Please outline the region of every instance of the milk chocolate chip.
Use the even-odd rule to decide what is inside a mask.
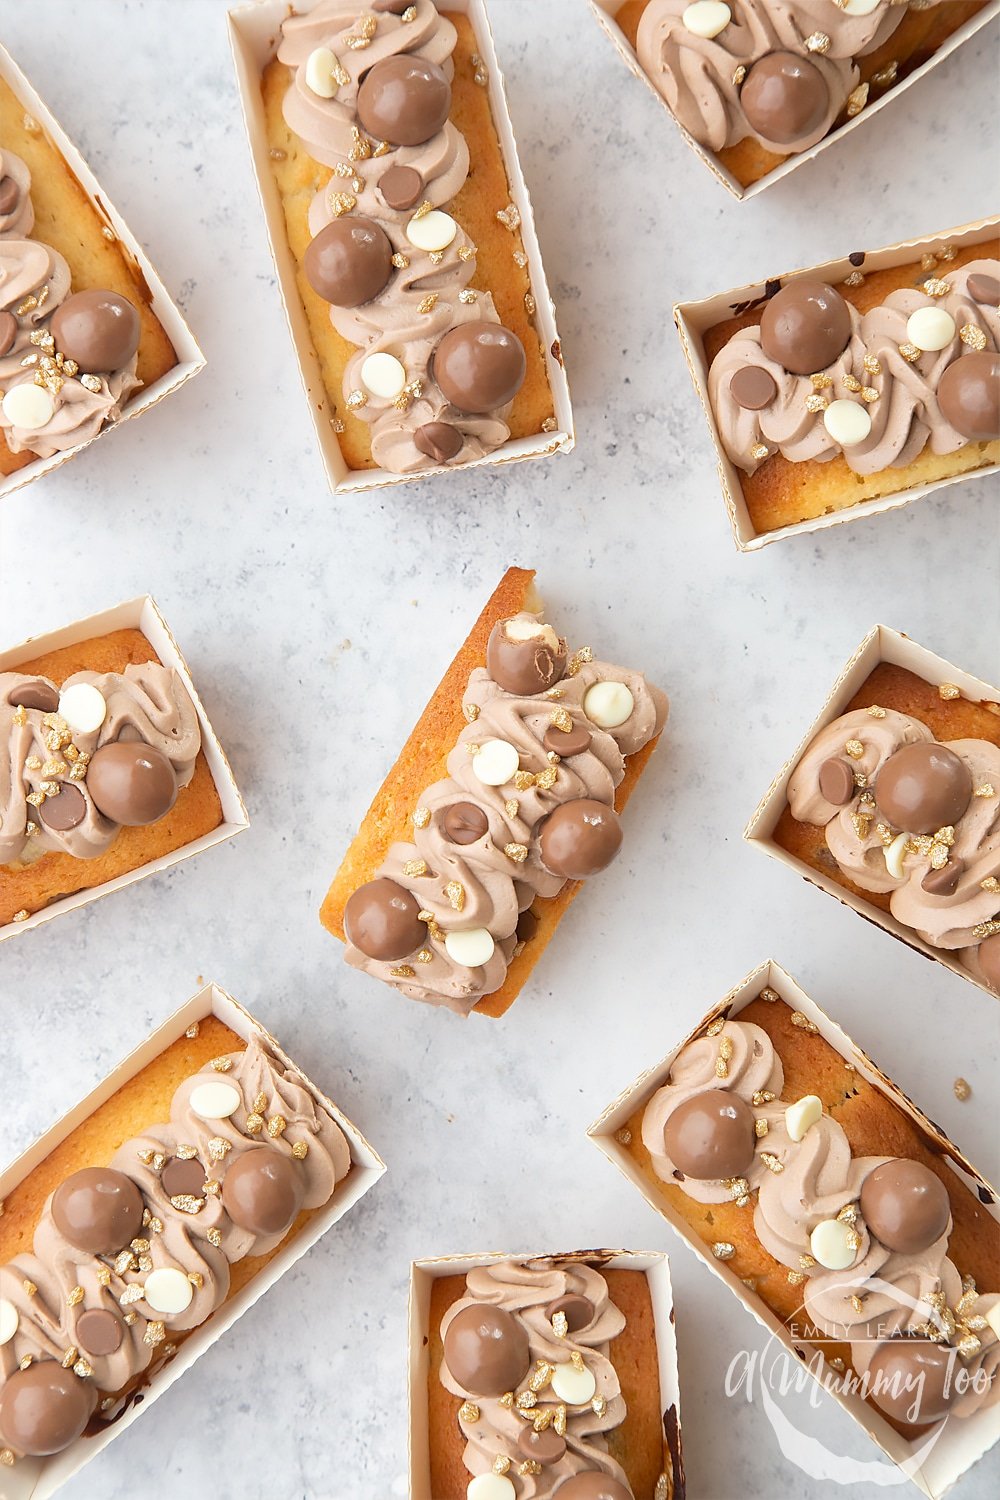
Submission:
[[[108,1168],[91,1167],[79,1170],[66,1179],[54,1193],[51,1200],[51,1214],[58,1232],[76,1249],[96,1256],[120,1250],[139,1234],[142,1224],[143,1200],[135,1183],[121,1172]]]
[[[932,895],[945,897],[953,893],[965,868],[965,862],[961,857],[953,856],[939,869],[930,868],[922,878],[921,886],[924,891]]]
[[[389,56],[376,63],[364,77],[357,98],[357,115],[363,130],[376,140],[384,140],[396,146],[417,146],[428,140],[442,128],[448,119],[451,103],[451,85],[444,71],[436,64],[424,58],[409,54]]]
[[[19,197],[19,191],[16,181],[9,174],[0,179],[0,216],[6,217],[13,213],[17,205]]]
[[[13,706],[21,706],[27,709],[39,710],[44,713],[53,713],[58,710],[59,700],[58,688],[41,679],[17,685],[9,691],[7,701]]]
[[[452,425],[444,422],[434,421],[421,426],[414,432],[414,441],[416,448],[437,463],[446,463],[458,455],[464,444],[463,434]]]
[[[378,878],[362,886],[352,894],[345,906],[344,925],[348,940],[370,959],[388,961],[403,959],[423,945],[427,935],[426,925],[418,917],[420,907],[412,895],[390,879]]]
[[[959,1393],[955,1385],[961,1364],[955,1349],[908,1336],[890,1338],[877,1349],[870,1363],[868,1374],[868,1391],[877,1406],[889,1416],[911,1427],[933,1422],[945,1416]]]
[[[932,742],[922,742],[902,747],[889,757],[878,774],[874,789],[877,806],[892,825],[901,830],[920,835],[934,833],[939,829],[957,823],[968,807],[973,791],[971,773],[963,760],[954,752],[943,745]]]
[[[469,845],[483,837],[489,830],[488,816],[482,808],[472,802],[456,802],[451,805],[441,814],[439,825],[445,836],[453,843],[460,845]]]
[[[75,1341],[86,1354],[96,1357],[104,1357],[114,1353],[121,1347],[124,1335],[124,1324],[109,1310],[96,1308],[85,1311],[78,1319],[75,1328]]]
[[[89,373],[105,373],[124,368],[138,351],[141,329],[139,314],[132,303],[114,291],[103,289],[89,289],[72,294],[58,308],[52,318],[51,330],[57,350],[67,358],[75,360],[82,370]]]
[[[754,1117],[749,1107],[739,1096],[725,1090],[710,1090],[690,1098],[679,1105],[669,1117],[664,1130],[665,1152],[682,1173],[697,1180],[722,1180],[742,1176],[753,1162],[755,1139]]]
[[[166,815],[174,805],[178,791],[176,775],[168,758],[158,748],[137,741],[116,741],[103,746],[95,752],[88,768],[86,783],[95,805],[103,815],[123,826],[138,827],[151,825]]]
[[[172,1198],[178,1196],[204,1197],[205,1193],[206,1170],[203,1164],[196,1158],[184,1159],[173,1157],[167,1162],[162,1170],[160,1179],[162,1189],[166,1196]]]
[[[591,733],[584,725],[574,724],[568,732],[551,725],[546,729],[543,739],[544,748],[548,751],[557,754],[563,759],[578,755],[589,749],[591,742]]]
[[[977,303],[995,306],[1000,302],[1000,279],[983,273],[972,273],[967,280],[967,288],[969,296]]]
[[[455,1380],[473,1396],[494,1397],[516,1389],[530,1368],[529,1340],[525,1328],[512,1314],[497,1306],[471,1304],[458,1312],[449,1324],[444,1339],[444,1353],[448,1368]]]
[[[631,1491],[614,1477],[597,1470],[589,1470],[572,1476],[560,1485],[554,1493],[554,1500],[632,1500]]]
[[[305,1189],[301,1171],[295,1162],[275,1151],[261,1146],[238,1158],[227,1171],[222,1186],[222,1205],[234,1223],[255,1235],[268,1237],[285,1234],[296,1218],[303,1201]]]
[[[823,371],[844,351],[851,337],[851,323],[847,304],[840,293],[826,283],[808,279],[797,279],[787,284],[766,303],[760,322],[761,346],[764,352],[791,373],[805,375]]]
[[[17,334],[18,325],[15,316],[8,311],[0,311],[0,357],[6,355],[13,345]]]
[[[518,1450],[524,1459],[533,1460],[544,1468],[558,1463],[565,1455],[567,1446],[564,1438],[560,1437],[551,1426],[538,1432],[530,1425],[523,1427],[518,1439]]]
[[[86,814],[86,800],[79,788],[71,783],[63,782],[57,796],[48,798],[34,811],[42,824],[54,831],[61,832],[68,831],[78,826],[83,820]]]
[[[614,808],[590,798],[577,798],[559,806],[543,820],[539,836],[539,851],[542,864],[552,873],[568,879],[585,879],[605,869],[619,852],[623,839],[620,821]]]
[[[516,334],[502,325],[483,321],[456,326],[446,333],[435,348],[432,360],[432,374],[447,401],[461,411],[476,414],[486,414],[506,406],[513,400],[523,383],[526,371],[525,351]]]
[[[789,145],[813,133],[822,125],[830,106],[829,88],[821,71],[808,59],[786,51],[778,51],[766,55],[750,67],[740,92],[740,103],[751,129],[764,140],[782,145]]]
[[[368,302],[382,291],[392,276],[392,245],[384,230],[372,219],[346,215],[331,222],[310,242],[303,258],[303,270],[314,291],[327,302],[341,307],[352,308]]]
[[[568,656],[566,644],[549,625],[526,618],[514,617],[497,623],[492,629],[487,646],[486,664],[489,674],[501,689],[516,696],[534,696],[556,685],[565,674]]]
[[[977,949],[977,953],[985,982],[996,992],[1000,994],[1000,934],[994,934],[983,941]]]
[[[81,1435],[96,1405],[97,1393],[93,1382],[81,1379],[55,1359],[39,1359],[23,1370],[14,1370],[0,1393],[0,1439],[15,1450],[30,1456],[47,1456],[65,1449]]]
[[[870,1232],[889,1249],[907,1255],[921,1253],[947,1232],[951,1216],[948,1194],[941,1180],[922,1163],[898,1157],[879,1166],[865,1178],[859,1199],[862,1216]]]
[[[1000,354],[984,350],[967,353],[954,360],[943,372],[938,385],[937,397],[940,410],[948,424],[970,441],[992,440],[1000,437]]]
[[[582,1295],[569,1293],[550,1302],[544,1309],[544,1316],[550,1322],[559,1312],[566,1316],[568,1333],[572,1334],[584,1329],[592,1322],[595,1315],[595,1309],[592,1303]]]
[[[856,787],[853,769],[846,761],[838,758],[828,758],[820,767],[818,779],[821,794],[829,802],[837,806],[843,806],[850,802],[856,794]]]
[[[730,380],[729,389],[731,397],[741,408],[754,411],[763,409],[771,403],[777,393],[777,385],[770,373],[759,366],[746,365],[735,372]]]
[[[421,197],[424,185],[422,176],[414,167],[398,165],[389,168],[380,178],[378,185],[384,200],[391,209],[398,212],[405,212],[415,205]]]

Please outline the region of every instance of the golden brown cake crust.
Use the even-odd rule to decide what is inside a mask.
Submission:
[[[852,1068],[828,1041],[791,1024],[792,1010],[784,1001],[769,1002],[757,997],[735,1019],[759,1025],[771,1039],[784,1070],[783,1100],[791,1102],[811,1092],[821,1097],[825,1110],[844,1128],[854,1155],[902,1156],[924,1163],[947,1188],[954,1221],[948,1253],[962,1275],[973,1275],[980,1290],[1000,1290],[1000,1225],[945,1162],[946,1148],[928,1136],[901,1108]],[[755,1292],[782,1321],[803,1323],[802,1288],[789,1285],[787,1268],[768,1254],[754,1232],[752,1207],[740,1208],[734,1203],[704,1205],[687,1196],[679,1186],[667,1185],[656,1176],[642,1138],[643,1103],[628,1122],[632,1138],[627,1149],[655,1193],[708,1246],[721,1241],[734,1245],[736,1254],[726,1265],[739,1278],[753,1278]],[[850,1364],[850,1344],[830,1342],[823,1347],[829,1360],[838,1356]]]
[[[939,740],[979,738],[1000,746],[1000,705],[974,702],[963,697],[942,700],[936,687],[909,670],[887,663],[880,663],[841,712],[877,705],[919,718]],[[774,842],[794,857],[839,885],[862,901],[889,912],[890,894],[868,891],[854,884],[836,862],[826,843],[825,828],[796,821],[786,803],[773,835]]]
[[[606,1269],[597,1263],[608,1284],[610,1297],[626,1317],[625,1332],[610,1344],[610,1358],[617,1372],[628,1411],[623,1424],[608,1434],[610,1454],[627,1472],[636,1500],[653,1500],[657,1480],[664,1468],[664,1448],[655,1327],[648,1279],[643,1271]],[[436,1278],[430,1292],[428,1403],[432,1500],[465,1500],[470,1476],[463,1459],[465,1444],[458,1421],[461,1402],[439,1380],[443,1359],[442,1320],[449,1307],[466,1295],[466,1276],[462,1274]]]
[[[1000,441],[970,442],[953,454],[936,455],[927,446],[910,465],[900,468],[890,467],[866,477],[854,474],[841,454],[826,462],[814,460],[792,462],[776,452],[751,475],[740,472],[740,484],[752,522],[757,532],[765,532],[847,508],[876,497],[890,495],[1000,462]],[[866,274],[863,284],[855,288],[840,283],[838,292],[862,314],[884,301],[890,292],[917,285],[932,274],[946,275],[971,261],[1000,256],[1000,239],[956,248],[956,257],[932,273],[914,261]],[[704,335],[705,356],[708,366],[737,330],[760,324],[762,308],[757,308],[714,325]]]
[[[412,813],[424,788],[447,775],[447,759],[465,725],[461,705],[471,671],[485,663],[487,641],[495,623],[532,606],[533,570],[509,568],[437,688],[372,803],[332,883],[321,910],[321,921],[336,936],[344,941],[343,914],[348,898],[358,887],[373,879],[391,844],[409,838]],[[585,882],[571,881],[553,898],[536,898],[531,908],[540,923],[536,934],[511,961],[502,988],[483,998],[473,1009],[497,1018],[512,1005],[567,909]],[[615,808],[621,813],[658,741],[656,737],[626,761],[625,776],[616,793]]]
[[[31,195],[36,221],[31,237],[49,244],[64,257],[70,268],[73,292],[94,287],[114,289],[133,303],[140,314],[141,328],[137,373],[146,388],[178,364],[176,352],[150,306],[152,294],[141,269],[120,240],[109,241],[103,234],[104,221],[54,144],[40,127],[28,132],[24,127],[25,109],[7,83],[0,78],[0,140],[5,148],[24,160],[32,173]],[[0,431],[0,475],[7,475],[37,460],[32,452],[11,453]]]
[[[124,827],[104,854],[85,860],[54,850],[22,868],[9,865],[0,866],[0,927],[21,911],[36,912],[63,896],[94,888],[179,849],[220,826],[224,819],[220,800],[203,749],[198,753],[192,782],[180,791],[173,808],[163,819],[148,827]],[[151,644],[138,629],[123,629],[46,653],[19,665],[18,672],[46,676],[58,685],[78,671],[122,672],[127,665],[159,660]]]
[[[457,29],[450,120],[466,138],[470,154],[470,174],[449,208],[477,246],[476,274],[468,285],[492,296],[501,322],[517,334],[526,349],[527,373],[507,421],[513,439],[540,433],[545,420],[555,414],[540,337],[526,311],[525,296],[530,290],[530,275],[513,260],[513,251],[523,249],[520,233],[508,231],[495,216],[511,202],[511,192],[490,107],[488,90],[475,84],[472,57],[478,48],[469,16],[440,8]],[[283,121],[282,102],[293,73],[276,59],[264,70],[262,91],[271,164],[284,209],[287,236],[297,267],[296,281],[320,364],[331,416],[346,424],[338,440],[349,470],[372,469],[370,427],[347,410],[342,387],[343,373],[357,346],[342,337],[330,323],[329,306],[313,290],[302,272],[302,260],[310,239],[306,214],[316,192],[330,180],[332,170],[314,161]],[[286,153],[275,160],[274,151]]]

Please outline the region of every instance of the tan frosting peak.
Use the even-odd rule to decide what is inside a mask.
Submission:
[[[123,673],[78,672],[63,682],[62,691],[81,682],[99,689],[107,704],[107,715],[99,731],[71,736],[72,759],[65,748],[55,751],[49,742],[57,716],[32,708],[18,711],[17,689],[31,683],[50,683],[48,679],[26,676],[16,672],[0,673],[0,865],[35,859],[47,852],[60,851],[78,858],[95,858],[109,847],[119,832],[119,825],[99,812],[89,793],[85,777],[77,780],[70,773],[81,757],[91,757],[97,749],[120,739],[141,741],[163,752],[172,765],[180,788],[191,782],[202,739],[196,710],[183,682],[173,668],[151,662],[127,665]],[[61,832],[46,825],[26,798],[52,783],[72,786],[83,795],[87,807],[82,821],[75,827]],[[63,764],[64,771],[53,771],[53,761]]]
[[[14,1304],[19,1319],[14,1337],[0,1347],[0,1389],[25,1358],[62,1360],[71,1346],[84,1361],[76,1373],[92,1382],[105,1397],[98,1411],[105,1420],[113,1420],[122,1403],[113,1399],[154,1361],[161,1362],[171,1334],[199,1326],[227,1298],[231,1263],[269,1252],[278,1239],[257,1237],[235,1225],[224,1210],[217,1190],[207,1192],[197,1210],[174,1204],[159,1182],[163,1166],[180,1150],[185,1156],[196,1152],[208,1180],[224,1185],[226,1174],[246,1152],[274,1152],[294,1162],[304,1186],[303,1208],[314,1208],[327,1201],[350,1168],[350,1147],[336,1123],[255,1033],[244,1050],[207,1065],[180,1086],[173,1097],[169,1124],[155,1125],[122,1146],[109,1165],[129,1176],[140,1190],[146,1213],[139,1238],[119,1252],[96,1256],[73,1248],[56,1226],[48,1199],[35,1232],[33,1251],[0,1268],[0,1297]],[[169,1267],[180,1271],[192,1281],[193,1299],[184,1311],[169,1315],[151,1308],[140,1294],[150,1272]],[[79,1317],[98,1308],[124,1317],[122,1346],[112,1355],[84,1355],[76,1329]],[[226,1120],[205,1121],[194,1113],[188,1101],[198,1085],[222,1080],[238,1088],[242,1105]],[[248,1134],[247,1124],[262,1096],[263,1129]],[[280,1134],[272,1134],[267,1125],[280,1116],[287,1124]]]
[[[16,186],[17,194],[13,206],[7,214],[0,214],[0,239],[12,238],[19,239],[28,238],[34,226],[34,212],[30,194],[30,172],[25,162],[11,152],[0,148],[0,183],[9,178]]]
[[[932,836],[913,836],[907,844],[899,876],[889,872],[885,852],[898,834],[911,832],[885,823],[870,790],[887,758],[905,745],[933,741],[934,736],[922,721],[889,709],[876,718],[866,709],[859,709],[835,719],[812,740],[791,775],[787,794],[790,811],[796,820],[826,828],[826,842],[842,871],[863,889],[890,894],[890,911],[897,920],[915,930],[931,947],[972,950],[989,934],[988,926],[1000,911],[1000,893],[982,882],[1000,878],[1000,749],[987,740],[969,739],[944,742],[969,768],[974,789],[993,788],[993,795],[973,795],[966,812],[951,829],[950,857],[965,864],[952,893],[943,896],[925,891],[921,883],[942,853]],[[820,790],[819,771],[827,759],[844,757],[847,741],[858,741],[863,753],[851,762],[862,781],[850,802],[841,808],[827,801]]]
[[[962,329],[980,330],[985,350],[1000,349],[1000,309],[975,302],[966,289],[971,275],[1000,275],[1000,261],[985,259],[971,262],[953,272],[941,268],[949,290],[942,296],[930,296],[922,287],[893,290],[882,303],[862,315],[848,302],[852,333],[847,347],[829,367],[813,376],[793,374],[764,352],[758,325],[737,330],[718,353],[709,371],[709,396],[723,446],[731,460],[746,473],[752,474],[767,458],[753,454],[761,446],[793,463],[808,460],[824,462],[841,455],[853,471],[866,477],[888,467],[907,467],[928,444],[935,454],[950,454],[970,441],[950,425],[938,406],[937,391],[943,372],[969,350],[960,335]],[[953,319],[956,333],[944,349],[907,360],[900,349],[908,346],[907,321],[913,312],[929,306],[942,307]],[[822,409],[829,400],[849,398],[863,404],[873,425],[865,441],[843,449],[825,428]],[[729,391],[735,372],[748,367],[765,370],[775,382],[776,396],[763,410],[743,409]],[[876,393],[865,402],[860,389]]]
[[[596,1269],[577,1263],[534,1261],[526,1264],[511,1262],[475,1268],[467,1274],[466,1296],[452,1305],[442,1320],[442,1337],[457,1314],[476,1303],[499,1307],[515,1316],[527,1334],[531,1360],[530,1375],[518,1386],[515,1397],[525,1391],[540,1362],[550,1365],[570,1364],[576,1354],[595,1377],[597,1397],[603,1398],[605,1407],[598,1415],[591,1402],[566,1408],[566,1455],[537,1475],[519,1474],[524,1458],[518,1449],[518,1438],[540,1413],[561,1405],[548,1384],[538,1391],[536,1404],[524,1411],[504,1405],[501,1398],[474,1396],[458,1382],[443,1360],[439,1376],[446,1390],[477,1408],[478,1418],[460,1414],[459,1424],[466,1441],[464,1464],[473,1476],[491,1472],[498,1456],[508,1457],[518,1478],[518,1500],[548,1500],[571,1475],[596,1468],[628,1486],[628,1477],[608,1452],[606,1434],[621,1425],[627,1411],[608,1345],[625,1330],[625,1317],[611,1299],[606,1279]],[[568,1295],[585,1297],[596,1310],[591,1324],[560,1339],[544,1312],[549,1303]]]

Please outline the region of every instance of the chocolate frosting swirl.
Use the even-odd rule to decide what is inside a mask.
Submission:
[[[100,1417],[111,1421],[121,1408],[125,1388],[154,1362],[164,1361],[169,1335],[199,1326],[225,1301],[230,1286],[230,1266],[245,1257],[265,1254],[283,1237],[257,1237],[232,1223],[223,1207],[219,1188],[232,1166],[249,1152],[275,1153],[294,1163],[303,1185],[303,1208],[315,1208],[326,1202],[350,1168],[350,1148],[339,1126],[255,1032],[245,1050],[214,1060],[182,1084],[173,1097],[169,1123],[153,1126],[121,1147],[111,1165],[137,1184],[145,1208],[143,1228],[132,1244],[98,1257],[76,1249],[63,1237],[52,1215],[52,1197],[46,1203],[34,1235],[33,1250],[0,1267],[0,1297],[14,1305],[18,1322],[12,1338],[0,1346],[0,1391],[24,1359],[65,1361],[73,1348],[76,1374],[97,1386]],[[188,1307],[171,1315],[152,1307],[141,1294],[152,1272],[169,1268],[186,1277],[193,1293]],[[160,1182],[163,1166],[179,1152],[204,1164],[208,1186],[204,1197],[170,1198]],[[81,1317],[99,1309],[119,1320],[123,1341],[113,1353],[87,1353],[76,1330]],[[241,1104],[228,1118],[205,1121],[191,1109],[191,1095],[198,1086],[223,1080],[239,1091]]]
[[[456,30],[430,0],[415,0],[412,19],[405,21],[390,11],[366,14],[343,0],[323,0],[306,15],[290,17],[283,25],[277,57],[295,70],[283,107],[286,123],[316,160],[334,169],[330,182],[316,193],[309,210],[309,229],[314,237],[344,209],[344,194],[354,201],[350,211],[376,222],[389,237],[394,254],[408,263],[395,270],[381,293],[359,307],[330,306],[331,323],[343,337],[360,346],[345,370],[343,388],[351,414],[372,426],[372,456],[380,466],[394,473],[410,473],[432,467],[438,460],[416,444],[415,435],[425,425],[442,421],[460,433],[461,445],[449,461],[466,462],[493,451],[508,439],[507,408],[475,416],[451,406],[432,376],[432,355],[443,335],[456,326],[500,321],[490,294],[480,291],[463,296],[476,270],[475,248],[462,226],[443,253],[417,249],[405,235],[416,208],[393,210],[377,186],[390,167],[407,167],[419,172],[423,185],[418,202],[442,210],[463,186],[469,171],[468,145],[451,120],[422,144],[396,146],[368,139],[359,128],[357,106],[359,82],[380,60],[410,55],[438,65],[451,80]],[[360,371],[365,359],[377,352],[392,353],[405,367],[407,387],[398,404],[365,390]],[[308,57],[318,47],[329,47],[348,77],[331,100],[319,97],[305,81]],[[375,21],[375,30],[364,48],[352,48],[346,39],[358,36],[363,13]]]
[[[103,746],[119,741],[139,741],[160,751],[172,765],[180,788],[191,782],[202,736],[194,704],[175,669],[150,662],[127,665],[123,673],[78,672],[63,682],[62,691],[81,683],[96,687],[107,703],[107,715],[98,731],[72,734],[57,713],[19,705],[29,690],[45,686],[58,701],[59,691],[47,678],[26,677],[18,672],[0,673],[0,865],[32,861],[47,852],[61,851],[77,858],[94,858],[107,850],[121,827],[98,810],[77,767]],[[61,789],[52,802],[64,795],[82,796],[85,806],[81,820],[69,829],[54,828],[27,798],[54,784]],[[55,750],[57,740],[69,740]]]
[[[443,1360],[439,1378],[446,1389],[479,1411],[476,1418],[460,1412],[459,1423],[466,1442],[464,1465],[473,1476],[489,1473],[499,1455],[511,1458],[511,1472],[518,1474],[518,1500],[548,1500],[570,1476],[596,1469],[629,1488],[626,1474],[608,1452],[606,1434],[620,1425],[627,1414],[620,1383],[609,1353],[609,1345],[625,1328],[625,1317],[611,1299],[606,1280],[596,1269],[577,1263],[533,1261],[527,1264],[508,1262],[476,1268],[467,1274],[467,1296],[453,1304],[442,1319],[442,1335],[460,1312],[479,1303],[501,1308],[514,1316],[527,1334],[531,1360],[529,1375],[518,1385],[515,1396],[529,1389],[529,1380],[541,1362],[551,1366],[569,1364],[576,1354],[596,1380],[596,1396],[604,1399],[605,1407],[598,1415],[590,1401],[566,1408],[565,1453],[556,1463],[545,1465],[539,1475],[520,1475],[524,1454],[517,1441],[542,1411],[555,1412],[560,1403],[549,1384],[537,1392],[537,1404],[525,1411],[503,1405],[500,1397],[475,1396],[461,1385]],[[584,1296],[595,1311],[589,1324],[558,1338],[545,1309],[568,1296]]]

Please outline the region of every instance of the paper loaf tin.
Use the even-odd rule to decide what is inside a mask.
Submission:
[[[1000,13],[1000,0],[994,0],[970,18],[939,46],[931,57],[886,91],[874,102],[865,106],[860,113],[833,129],[815,145],[790,157],[745,188],[709,148],[702,146],[677,119],[640,64],[636,53],[616,19],[626,0],[588,0],[591,9],[630,71],[647,86],[678,129],[689,147],[699,156],[717,180],[737,199],[750,198],[785,177],[801,164],[816,157],[828,146],[843,139],[868,121]]]
[[[657,1193],[618,1135],[665,1081],[678,1054],[716,1018],[734,1019],[766,986],[818,1028],[819,1033],[857,1072],[911,1118],[994,1219],[999,1219],[996,1190],[983,1178],[940,1129],[924,1115],[861,1048],[814,1003],[787,972],[772,960],[762,964],[705,1014],[684,1040],[659,1062],[642,1074],[604,1113],[587,1134],[636,1187],[710,1271],[725,1284],[788,1355],[790,1369],[800,1363],[820,1385],[833,1373],[814,1346],[792,1334],[769,1306],[749,1290],[738,1275],[710,1252],[709,1248]],[[833,1389],[829,1392],[894,1463],[905,1464],[908,1477],[929,1500],[937,1500],[1000,1439],[1000,1403],[957,1422],[946,1422],[938,1440],[915,1464],[912,1445],[858,1395]]]
[[[37,927],[64,912],[73,910],[224,841],[249,827],[247,811],[224,751],[206,713],[191,678],[190,671],[171,632],[153,599],[147,594],[53,632],[31,638],[17,646],[0,653],[0,672],[10,671],[44,653],[120,629],[137,628],[149,640],[161,662],[177,671],[195,706],[202,735],[202,749],[222,805],[223,821],[218,827],[175,850],[100,885],[53,901],[24,920],[0,926],[0,942]]]
[[[349,1142],[352,1166],[326,1205],[320,1209],[203,1324],[186,1337],[175,1356],[142,1387],[143,1401],[130,1403],[124,1413],[97,1436],[83,1436],[63,1452],[46,1459],[21,1459],[12,1467],[0,1466],[0,1500],[47,1500],[143,1412],[271,1287],[283,1274],[362,1198],[385,1172],[385,1164],[358,1129],[290,1059],[273,1036],[250,1012],[214,983],[209,983],[169,1018],[80,1103],[55,1124],[0,1175],[0,1202],[82,1122],[194,1024],[212,1015],[246,1040],[259,1033],[282,1063],[291,1068],[321,1108],[334,1118]]]
[[[177,363],[164,375],[148,387],[140,388],[124,407],[121,417],[75,447],[45,459],[38,458],[7,476],[0,476],[0,499],[55,468],[124,421],[140,414],[180,387],[205,366],[205,358],[177,306],[170,297],[145,252],[107,196],[81,154],[4,47],[0,43],[0,77],[7,83],[24,109],[56,147],[103,222],[105,236],[119,240],[131,264],[138,269],[147,291],[148,305],[164,329],[177,355]]]
[[[760,802],[744,832],[744,838],[884,930],[996,998],[993,992],[957,961],[949,950],[931,947],[914,930],[901,924],[889,913],[855,895],[779,846],[771,836],[787,804],[787,787],[793,771],[810,741],[828,724],[839,717],[867,677],[881,662],[905,668],[934,686],[947,683],[959,688],[964,699],[993,706],[1000,715],[1000,690],[968,674],[901,633],[880,624],[869,632],[840,674],[820,712],[789,760],[785,764]]]
[[[861,502],[814,518],[766,531],[758,531],[751,520],[743,490],[741,472],[729,459],[724,449],[708,393],[708,362],[703,338],[707,330],[767,298],[769,291],[791,279],[809,274],[838,286],[855,269],[848,254],[839,258],[737,288],[698,301],[677,303],[673,307],[674,319],[690,373],[708,423],[716,453],[720,481],[736,545],[741,552],[754,551],[774,541],[892,510],[949,485],[1000,472],[1000,465],[988,464],[948,477]],[[865,253],[865,273],[919,261],[924,254],[939,253],[945,245],[965,246],[979,244],[996,237],[1000,225],[1000,216],[993,216],[955,228]]]
[[[337,495],[572,450],[575,442],[572,410],[552,301],[537,239],[531,203],[519,161],[501,73],[484,0],[440,0],[439,10],[470,15],[488,78],[489,99],[512,198],[521,216],[520,228],[536,308],[534,322],[543,352],[556,415],[556,430],[511,440],[482,458],[454,466],[435,466],[407,476],[380,469],[349,470],[340,447],[319,363],[296,282],[296,264],[288,243],[282,205],[270,165],[261,91],[261,74],[276,54],[282,22],[292,13],[308,13],[318,0],[306,0],[294,7],[285,0],[252,0],[229,11],[230,36],[245,121],[255,173],[288,324],[328,481]]]
[[[423,1259],[412,1263],[409,1302],[409,1500],[439,1500],[430,1491],[428,1384],[430,1371],[429,1326],[432,1282],[437,1278],[467,1273],[474,1268],[509,1261],[545,1264],[552,1261],[574,1261],[604,1270],[636,1270],[646,1273],[652,1302],[663,1419],[663,1472],[656,1493],[656,1500],[684,1500],[685,1488],[681,1433],[680,1400],[672,1287],[667,1256],[659,1252],[629,1252],[622,1250],[584,1250],[555,1255],[494,1252]]]

